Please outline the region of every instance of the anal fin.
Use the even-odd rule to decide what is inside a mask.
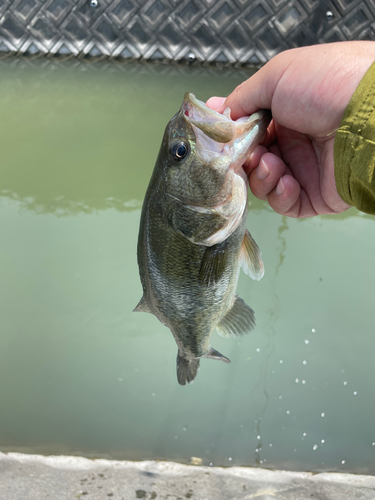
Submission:
[[[180,385],[184,385],[193,381],[197,374],[199,368],[200,360],[199,358],[188,359],[182,356],[178,352],[177,359],[177,380]]]
[[[264,267],[262,259],[260,250],[258,246],[247,229],[241,246],[240,260],[240,264],[244,272],[253,279],[259,281],[263,277],[264,273]]]
[[[216,326],[216,328],[220,336],[224,337],[235,338],[249,333],[255,326],[255,318],[254,311],[240,298],[237,295],[233,304],[226,314]]]

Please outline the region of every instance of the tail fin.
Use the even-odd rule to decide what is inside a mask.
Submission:
[[[199,367],[200,361],[198,358],[190,359],[190,360],[179,355],[178,353],[177,358],[177,378],[180,385],[184,385],[193,381],[197,374]]]

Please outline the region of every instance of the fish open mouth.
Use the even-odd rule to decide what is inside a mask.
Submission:
[[[187,92],[184,97],[183,107],[185,116],[188,122],[198,128],[206,135],[216,142],[229,143],[234,138],[236,131],[236,122],[232,121],[230,117],[230,110],[228,107],[224,114],[221,114],[207,107],[203,102],[199,100],[191,93]]]
[[[221,162],[227,163],[230,161],[231,168],[240,169],[247,157],[255,147],[263,138],[271,118],[270,112],[265,110],[261,110],[248,117],[243,117],[235,121],[231,119],[229,107],[221,114],[207,107],[203,102],[199,100],[191,92],[186,92],[184,98],[181,110],[185,118],[192,127],[196,137],[196,147],[197,153],[203,161],[212,161],[220,158]]]

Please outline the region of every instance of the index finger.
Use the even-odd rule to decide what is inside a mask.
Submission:
[[[275,90],[288,64],[284,54],[279,54],[270,61],[247,80],[242,83],[228,96],[223,104],[215,110],[222,113],[228,106],[231,110],[231,118],[235,120],[243,116],[248,116],[260,109],[272,109],[272,101]]]

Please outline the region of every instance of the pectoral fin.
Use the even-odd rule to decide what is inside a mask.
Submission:
[[[250,234],[247,229],[242,243],[240,257],[240,264],[244,272],[253,279],[259,281],[263,277],[264,273],[264,267],[259,248],[254,240]]]
[[[227,248],[227,240],[211,247],[207,247],[202,260],[199,273],[199,281],[201,285],[209,286],[219,281],[225,271],[227,264],[228,255]]]
[[[255,317],[254,312],[242,299],[237,296],[232,306],[216,327],[219,335],[223,337],[234,338],[241,336],[250,332],[255,327]]]

